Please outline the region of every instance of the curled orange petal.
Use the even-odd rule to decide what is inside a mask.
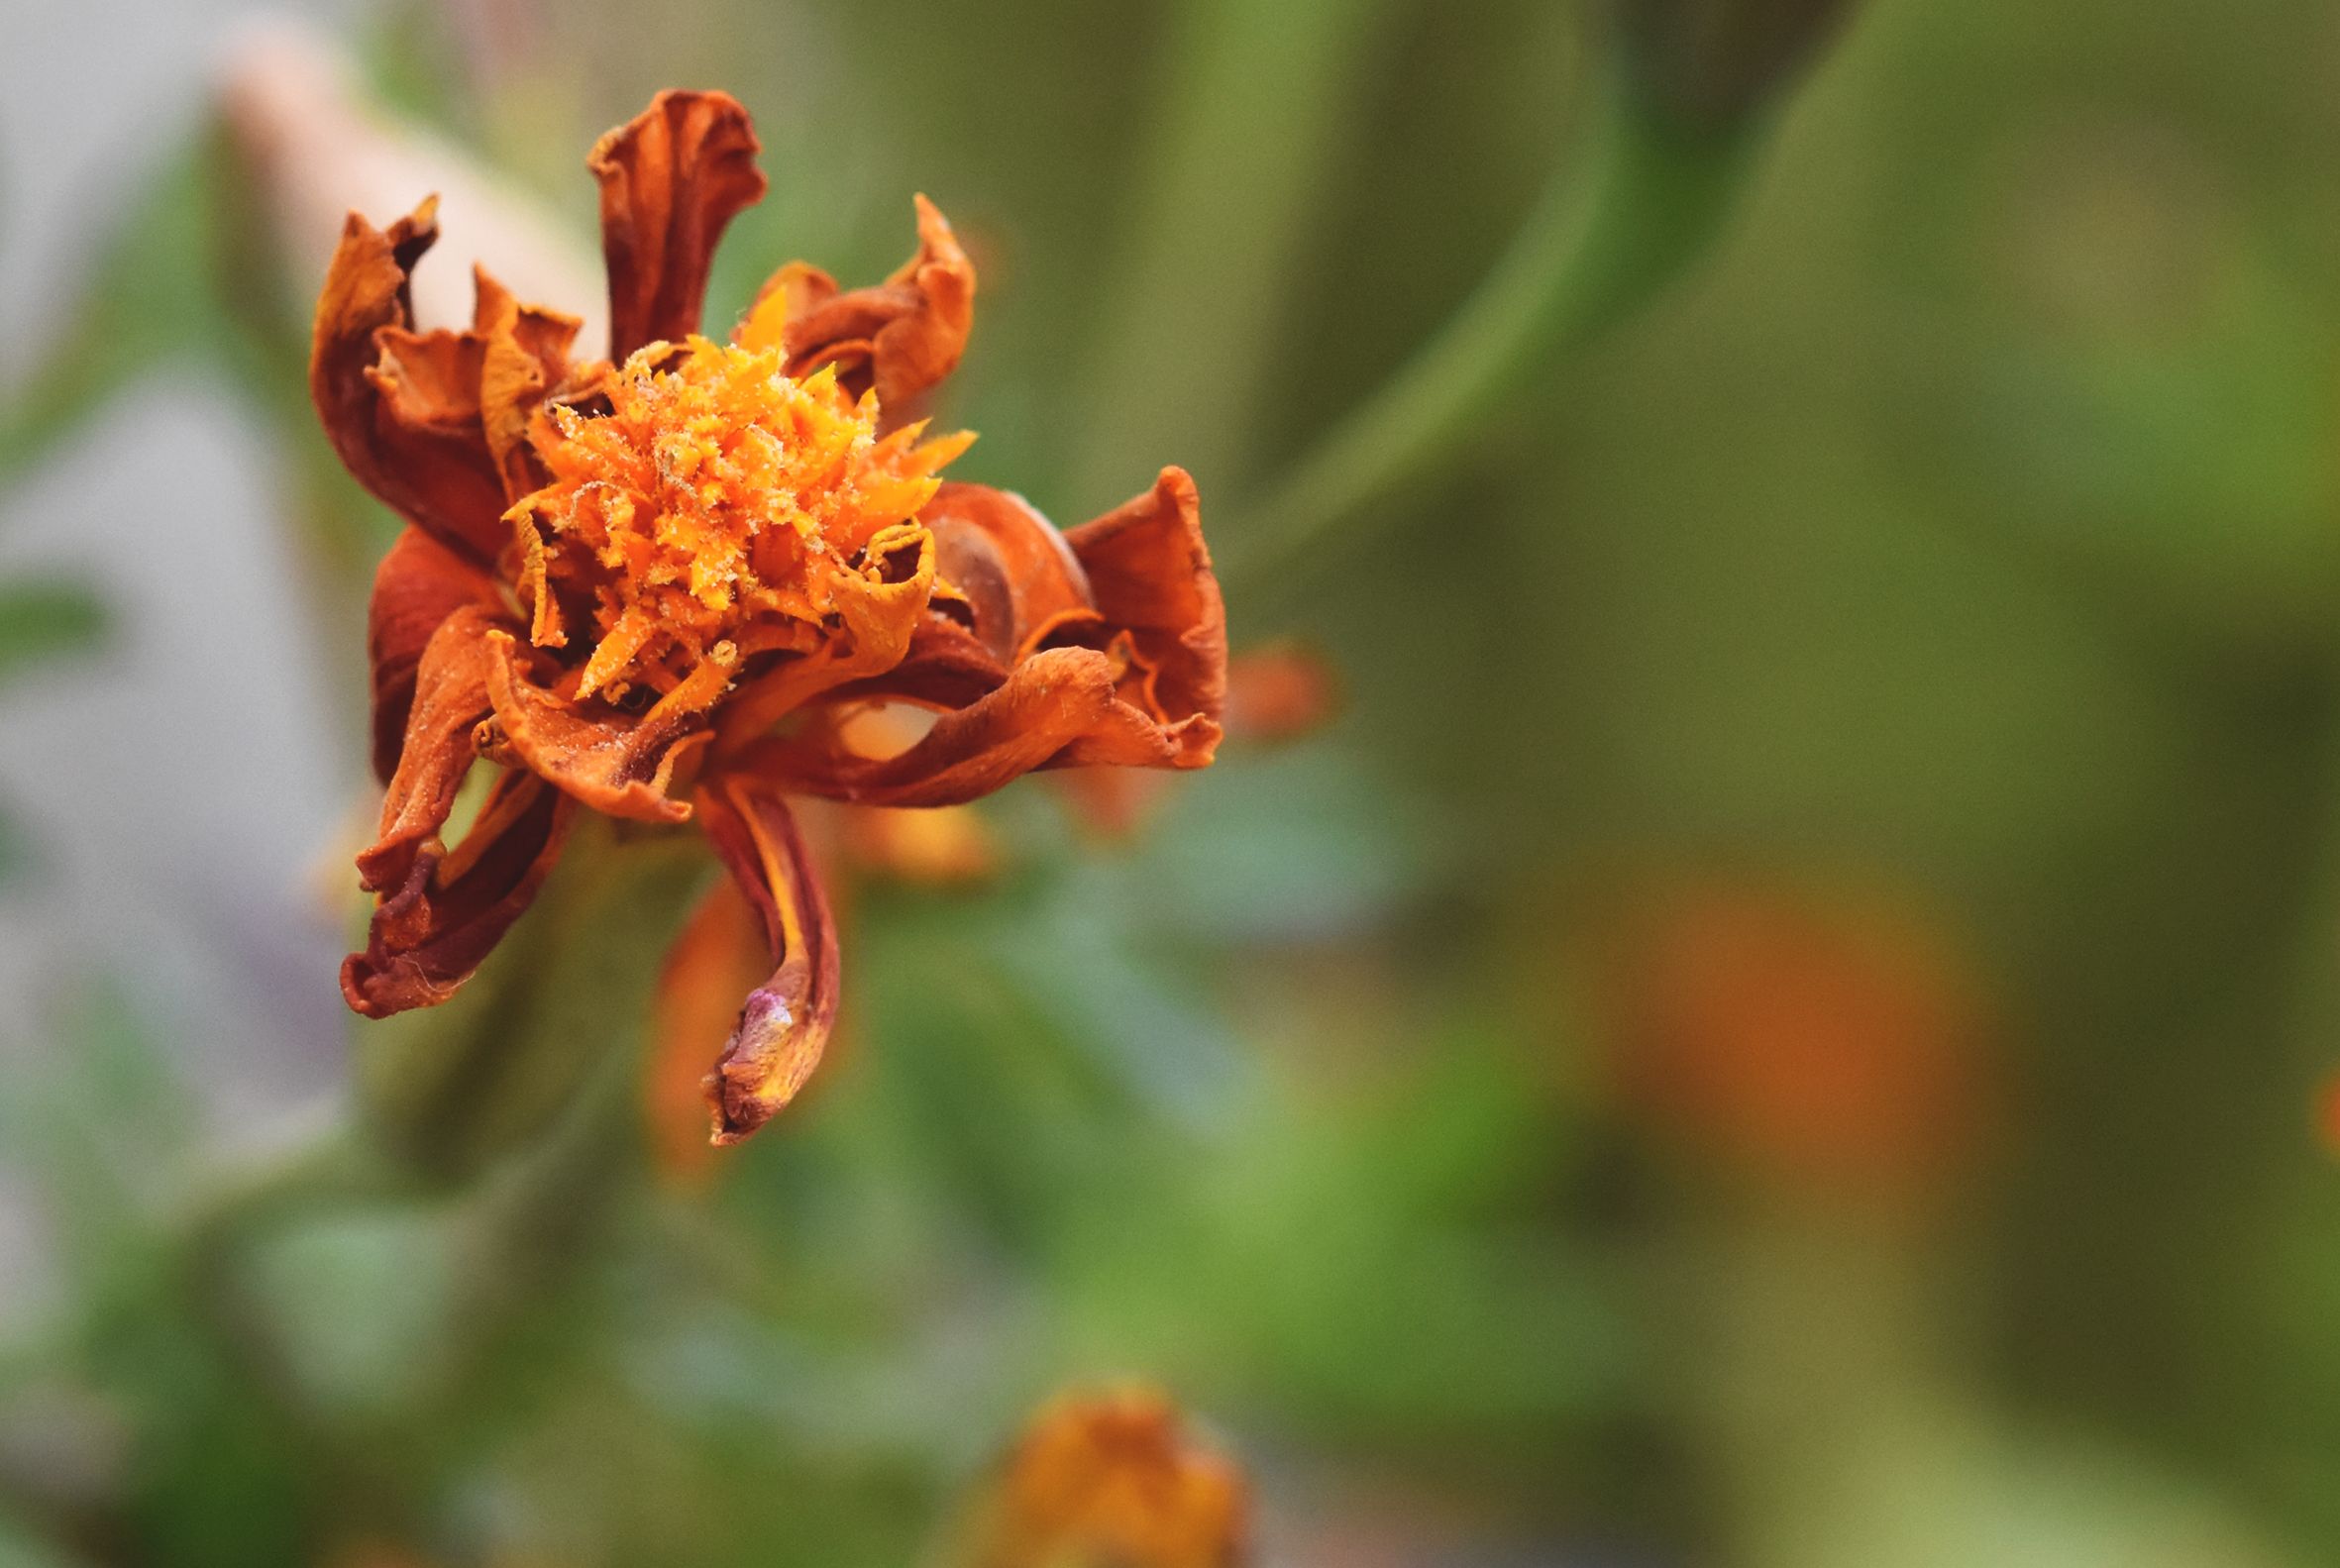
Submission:
[[[761,924],[772,968],[769,978],[749,993],[704,1089],[713,1113],[713,1141],[720,1146],[742,1140],[792,1101],[818,1065],[834,1026],[840,975],[836,934],[828,904],[793,815],[783,797],[748,779],[722,775],[701,788],[702,823],[718,854]]]
[[[920,517],[936,538],[938,581],[948,585],[955,597],[937,606],[964,624],[1004,667],[1030,652],[1051,636],[1102,625],[1086,573],[1062,534],[1019,496],[979,484],[953,482],[942,485]]]
[[[385,785],[397,768],[415,692],[419,663],[430,638],[453,613],[469,605],[491,610],[501,603],[498,583],[468,557],[455,552],[421,529],[410,527],[400,534],[377,568],[369,607],[369,651],[372,697],[373,768]]]
[[[763,197],[767,181],[755,162],[760,147],[744,107],[721,92],[665,91],[638,117],[600,139],[586,161],[600,187],[601,225],[611,312],[610,359],[620,361],[651,341],[679,341],[697,330],[710,261],[721,234],[735,214]]]
[[[547,396],[562,386],[569,373],[571,349],[582,325],[578,317],[522,303],[482,268],[475,267],[475,334],[482,342],[478,398],[482,435],[503,483],[506,498],[514,501],[536,489],[543,480],[533,465],[526,441],[530,423]]]
[[[995,1494],[979,1518],[969,1559],[975,1568],[1052,1568],[1065,1564],[1110,1564],[1117,1568],[1237,1568],[1251,1559],[1250,1488],[1236,1465],[1193,1435],[1170,1399],[1148,1388],[1130,1388],[1059,1399],[1036,1417],[1016,1447]]]
[[[835,712],[817,715],[796,735],[761,741],[743,751],[736,766],[793,792],[809,793],[865,805],[929,807],[966,803],[990,793],[1020,776],[1046,765],[1076,743],[1098,735],[1135,750],[1134,737],[1151,726],[1144,716],[1116,698],[1120,666],[1106,654],[1088,648],[1044,650],[1016,666],[1005,683],[968,707],[940,715],[922,739],[891,757],[864,756],[847,745]]]
[[[1087,572],[1095,603],[1106,624],[1126,633],[1132,659],[1122,694],[1162,725],[1176,752],[1175,767],[1207,765],[1218,742],[1226,686],[1226,639],[1223,603],[1202,534],[1196,486],[1182,469],[1165,468],[1151,490],[1066,535],[1070,547]],[[1103,754],[1076,756],[1075,762],[1122,762],[1136,760]]]
[[[736,336],[745,348],[786,347],[788,374],[800,376],[833,365],[841,383],[856,396],[875,389],[889,429],[917,417],[926,395],[956,367],[971,330],[976,282],[975,269],[942,214],[921,195],[916,199],[919,251],[883,283],[840,293],[829,275],[802,263],[789,263],[769,279]]]
[[[458,792],[478,754],[473,729],[489,710],[486,641],[499,622],[494,609],[467,603],[445,617],[432,632],[417,661],[412,698],[394,769],[387,784],[376,841],[360,854],[357,863],[364,889],[386,895],[405,885],[417,854],[437,838],[452,809]]]
[[[915,523],[893,525],[870,540],[863,572],[839,576],[832,585],[835,628],[812,651],[789,655],[766,672],[742,681],[724,705],[719,720],[723,751],[750,741],[812,698],[847,683],[895,669],[907,656],[935,585],[936,544],[930,531]]]
[[[530,775],[505,773],[497,780],[471,830],[453,852],[444,851],[435,837],[423,840],[404,861],[401,881],[385,890],[371,922],[367,949],[345,959],[341,978],[345,999],[354,1010],[374,1018],[447,1000],[475,971],[534,897],[557,858],[575,806],[567,797]]]
[[[510,631],[499,629],[487,634],[483,676],[492,713],[479,738],[481,751],[529,769],[580,800],[608,815],[655,823],[687,821],[691,807],[667,793],[679,767],[706,737],[698,732],[700,713],[720,694],[727,668],[711,656],[693,676],[641,714],[621,712],[594,701],[571,701],[536,683],[527,671],[525,646]]]
[[[420,335],[412,332],[409,273],[437,237],[434,201],[427,201],[383,232],[350,213],[319,302],[313,338],[309,387],[322,423],[345,467],[376,497],[447,544],[484,563],[494,562],[509,534],[502,522],[503,486],[479,425],[477,352],[451,334]]]

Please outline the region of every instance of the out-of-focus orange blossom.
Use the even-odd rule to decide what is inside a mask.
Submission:
[[[1976,981],[1941,927],[1894,900],[1759,882],[1717,880],[1677,886],[1639,900],[1605,948],[1600,979],[1613,1080],[1625,1101],[1642,1115],[1702,1150],[1830,1195],[1923,1206],[1953,1184],[1981,1131],[1986,1094],[1985,1010]]]

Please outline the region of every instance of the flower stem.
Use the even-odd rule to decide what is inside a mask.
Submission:
[[[1377,498],[1400,485],[1425,478],[1462,452],[1471,427],[1522,382],[1635,314],[1704,253],[1730,214],[1762,134],[1760,118],[1702,130],[1667,115],[1619,67],[1605,76],[1581,157],[1555,176],[1495,268],[1435,338],[1379,391],[1343,419],[1258,499],[1241,509],[1221,569],[1235,593],[1262,594],[1284,586],[1328,553],[1326,547]]]
[[[1138,197],[1120,257],[1101,283],[1105,306],[1090,372],[1079,379],[1079,443],[1065,499],[1077,516],[1124,497],[1132,482],[1132,461],[1169,452],[1198,476],[1208,493],[1243,469],[1278,307],[1304,255],[1307,230],[1321,217],[1321,193],[1339,149],[1338,129],[1361,85],[1360,67],[1383,34],[1391,0],[1205,0],[1180,10],[1151,132],[1133,182]]]

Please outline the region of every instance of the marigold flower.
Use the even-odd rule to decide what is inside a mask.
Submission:
[[[1250,1559],[1250,1489],[1236,1465],[1196,1438],[1169,1398],[1147,1388],[1128,1388],[1059,1399],[1039,1413],[1021,1438],[980,1519],[966,1560],[975,1568],[1236,1568]]]
[[[781,267],[727,343],[697,335],[707,267],[722,230],[765,186],[747,113],[721,93],[669,92],[594,147],[612,326],[607,359],[577,357],[578,319],[522,302],[478,268],[469,329],[420,331],[412,319],[410,275],[437,236],[433,200],[381,231],[351,214],[318,304],[310,388],[328,434],[350,471],[410,524],[378,569],[370,614],[374,768],[387,786],[378,838],[358,859],[363,885],[378,898],[366,949],[345,961],[342,989],[353,1009],[376,1017],[445,1000],[467,980],[539,889],[580,804],[622,819],[704,828],[761,933],[772,973],[748,996],[706,1086],[718,1143],[742,1138],[787,1103],[817,1064],[838,1003],[836,934],[786,798],[798,793],[894,808],[954,806],[1038,768],[1207,766],[1220,739],[1225,666],[1223,613],[1189,476],[1174,467],[1123,507],[1062,535],[1018,496],[941,477],[972,437],[928,435],[922,404],[958,362],[972,323],[975,272],[939,211],[917,198],[918,254],[883,284],[848,291],[802,262]],[[891,754],[857,747],[856,714],[891,703],[934,714],[923,736]],[[499,770],[476,822],[452,849],[440,839],[466,775],[481,759]]]

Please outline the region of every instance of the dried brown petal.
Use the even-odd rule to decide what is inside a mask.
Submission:
[[[500,520],[504,491],[479,424],[477,350],[451,334],[417,335],[411,330],[409,272],[436,238],[435,201],[427,201],[384,233],[354,213],[349,215],[318,305],[310,370],[311,393],[325,430],[346,467],[369,490],[411,522],[483,563],[495,561],[509,533]]]
[[[406,862],[402,881],[381,899],[372,920],[367,951],[346,958],[341,976],[345,999],[354,1010],[374,1018],[445,1001],[468,980],[533,898],[556,861],[575,807],[567,797],[530,775],[506,773],[497,780],[471,830],[453,852],[444,852],[436,838],[425,839]]]
[[[481,738],[483,751],[525,767],[603,814],[650,822],[680,823],[691,816],[691,807],[667,794],[677,770],[693,745],[705,742],[699,715],[720,691],[723,672],[711,661],[642,715],[621,712],[593,699],[574,702],[536,683],[527,668],[529,656],[522,642],[506,631],[489,635],[484,679],[494,715]]]
[[[496,466],[508,500],[516,501],[542,484],[525,441],[530,421],[548,395],[562,387],[570,371],[570,352],[582,325],[577,317],[521,303],[482,268],[475,267],[475,334],[481,342],[478,399],[482,436]]]
[[[820,714],[798,735],[762,741],[746,749],[737,765],[790,790],[869,805],[929,806],[960,804],[982,797],[1028,772],[1055,763],[1077,745],[1126,765],[1172,765],[1178,747],[1147,716],[1116,696],[1123,667],[1108,653],[1082,648],[1045,650],[1016,665],[1003,685],[967,707],[942,714],[923,738],[896,756],[875,759],[852,752],[839,732],[836,709]]]
[[[1066,535],[1069,545],[1086,570],[1098,610],[1108,625],[1126,633],[1132,654],[1130,677],[1121,694],[1163,726],[1176,751],[1175,767],[1207,765],[1220,737],[1220,717],[1225,694],[1226,638],[1223,603],[1200,526],[1198,494],[1190,476],[1177,468],[1166,468],[1150,491]],[[1117,762],[1119,757],[1077,755],[1075,762]]]
[[[487,641],[501,621],[495,610],[476,603],[461,606],[445,617],[431,634],[417,662],[414,691],[395,769],[386,788],[377,840],[357,858],[363,888],[386,895],[406,884],[417,853],[437,839],[478,752],[473,742],[473,729],[488,711]]]
[[[919,523],[904,523],[887,528],[869,542],[863,574],[841,577],[834,583],[836,623],[813,651],[786,658],[769,671],[741,682],[724,704],[719,717],[721,740],[717,749],[727,751],[750,741],[812,698],[840,686],[899,667],[910,650],[936,582],[937,550],[933,535]]]
[[[735,338],[746,348],[786,347],[788,374],[801,377],[828,364],[836,366],[840,381],[856,395],[875,389],[889,429],[917,417],[927,394],[956,367],[971,330],[976,282],[974,267],[941,213],[922,196],[916,197],[919,251],[882,284],[840,293],[829,274],[801,262],[790,262],[768,280]]]
[[[369,607],[369,648],[372,694],[373,767],[377,778],[386,784],[396,771],[415,692],[418,666],[430,638],[454,612],[470,605],[492,610],[502,604],[498,583],[468,557],[453,551],[422,530],[411,527],[402,532],[377,568]]]
[[[660,93],[640,116],[600,138],[586,163],[599,183],[602,233],[611,310],[610,359],[620,362],[648,342],[680,340],[698,329],[709,266],[722,232],[737,213],[763,197],[767,180],[754,161],[760,149],[748,115],[738,101],[720,92],[668,91]]]
[[[700,792],[702,824],[734,882],[759,918],[773,969],[769,979],[749,993],[706,1086],[716,1144],[735,1144],[791,1102],[817,1067],[834,1026],[839,985],[839,959],[833,920],[818,879],[785,799],[754,780],[728,774],[709,781]]]
[[[950,614],[964,617],[969,629],[1004,669],[1058,634],[1073,633],[1102,625],[1086,573],[1064,537],[1020,496],[978,484],[946,482],[919,516],[936,539],[938,580],[952,591]]]

